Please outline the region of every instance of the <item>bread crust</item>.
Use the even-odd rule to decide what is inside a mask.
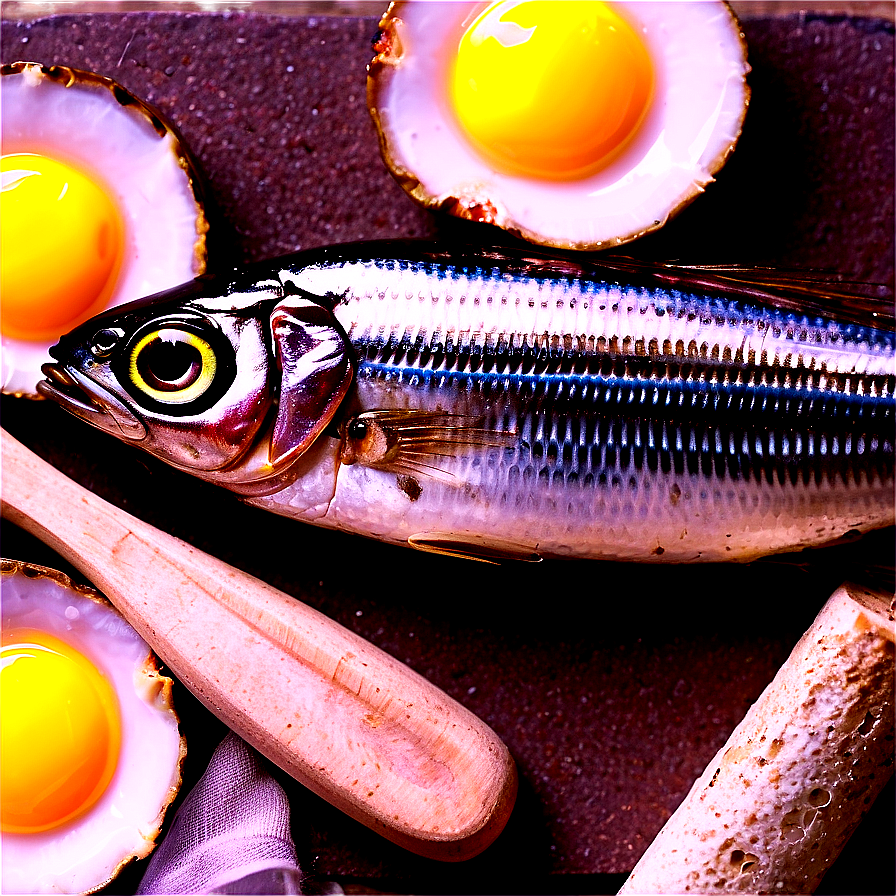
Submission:
[[[847,584],[834,593],[774,678],[655,839],[620,890],[621,894],[729,893],[812,893],[893,771],[894,721],[894,626],[892,605],[887,597]]]

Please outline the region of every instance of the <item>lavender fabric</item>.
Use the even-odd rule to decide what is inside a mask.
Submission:
[[[258,754],[231,731],[216,749],[207,769],[176,813],[168,833],[151,858],[137,893],[144,894],[250,893],[300,893],[301,874],[290,832],[288,801],[283,789],[264,769]]]

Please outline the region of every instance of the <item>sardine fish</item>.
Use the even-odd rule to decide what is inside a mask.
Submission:
[[[834,318],[811,290],[758,285],[736,275],[619,259],[589,264],[506,250],[444,251],[435,245],[409,242],[356,244],[319,249],[215,275],[102,314],[59,340],[39,391],[86,421],[271,511],[304,521],[428,550],[486,558],[538,559],[553,556],[662,561],[739,561],[828,543],[894,522],[894,334],[890,325]]]

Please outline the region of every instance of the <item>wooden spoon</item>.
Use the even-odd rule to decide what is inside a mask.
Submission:
[[[48,544],[101,590],[184,684],[219,718],[267,757],[326,800],[395,843],[429,858],[455,861],[470,858],[485,849],[503,829],[516,796],[517,772],[505,744],[480,719],[400,662],[305,604],[145,523],[94,495],[30,452],[4,431],[2,435],[2,515]]]

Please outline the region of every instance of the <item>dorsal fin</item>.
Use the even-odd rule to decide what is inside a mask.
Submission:
[[[688,265],[670,261],[660,262],[642,260],[622,255],[606,254],[595,261],[596,266],[635,277],[645,277],[659,283],[685,291],[716,290],[723,294],[792,312],[836,319],[841,322],[877,328],[892,328],[896,319],[893,289],[885,284],[850,280],[834,272],[819,270],[782,269],[733,265]]]

